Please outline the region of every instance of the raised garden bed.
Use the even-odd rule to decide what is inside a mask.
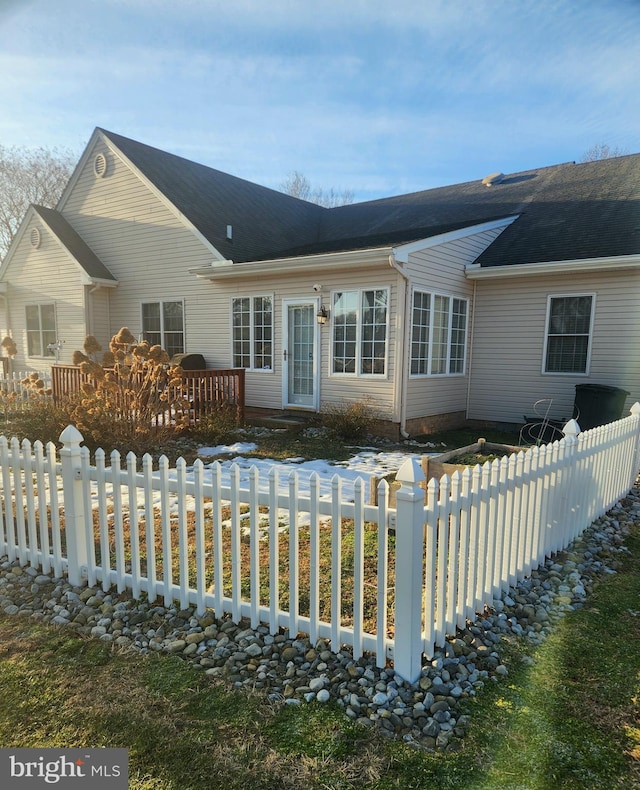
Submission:
[[[425,475],[424,487],[426,496],[426,488],[430,480],[434,478],[439,479],[445,475],[451,476],[455,471],[462,471],[467,468],[482,464],[521,451],[523,448],[517,446],[487,442],[484,438],[479,438],[477,442],[461,448],[457,448],[435,456],[422,456],[422,468]],[[390,506],[395,507],[395,495],[401,484],[394,479],[390,480],[387,476],[390,486]],[[371,504],[377,504],[377,486],[379,479],[373,478],[371,482]]]

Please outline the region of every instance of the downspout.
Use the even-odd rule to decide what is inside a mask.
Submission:
[[[92,319],[93,312],[90,296],[102,287],[100,284],[94,284],[88,283],[85,287],[85,301],[85,334],[90,335],[94,334],[94,329]]]
[[[465,413],[465,419],[468,420],[469,418],[470,392],[471,388],[471,373],[474,342],[474,334],[476,311],[477,280],[473,280],[472,305],[472,309],[471,324],[469,328],[469,350],[467,366],[467,379],[468,377]]]
[[[396,398],[396,403],[399,402],[400,414],[400,435],[407,440],[410,436],[406,430],[406,390],[405,373],[406,361],[405,357],[406,335],[406,317],[409,313],[410,286],[408,277],[396,260],[394,249],[389,256],[389,264],[402,278],[403,283],[404,299],[398,298],[398,309],[399,323],[396,334],[396,363],[400,363],[400,375],[395,377],[400,390]],[[404,309],[399,309],[402,302]]]

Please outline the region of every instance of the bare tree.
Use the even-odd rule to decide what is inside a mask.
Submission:
[[[72,173],[77,157],[71,151],[45,148],[30,149],[19,147],[5,147],[0,144],[0,261],[4,258],[23,218],[30,204],[36,204],[51,208],[55,207]]]
[[[586,162],[601,160],[626,155],[629,151],[616,147],[612,148],[606,143],[597,143],[592,146],[584,153],[579,161],[583,163]]]
[[[312,202],[327,208],[331,208],[343,205],[354,203],[354,194],[352,190],[344,190],[338,191],[333,188],[327,190],[320,188],[312,188],[308,179],[300,172],[294,170],[281,185],[281,190],[287,194],[306,201]]]

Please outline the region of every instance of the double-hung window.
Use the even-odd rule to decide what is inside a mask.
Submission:
[[[274,333],[273,320],[273,296],[248,296],[233,298],[232,303],[232,354],[234,367],[263,371],[271,371],[273,367],[273,337]]]
[[[550,296],[548,300],[544,365],[544,373],[552,373],[587,374],[589,366],[590,345],[595,299],[594,294],[578,294],[576,295]]]
[[[53,303],[26,305],[26,322],[28,355],[34,357],[42,357],[55,356],[55,352],[47,346],[56,343],[57,338],[55,308]]]
[[[385,288],[379,289],[343,291],[333,293],[332,318],[332,370],[333,374],[362,375],[386,375],[387,357],[388,316],[389,291]]]
[[[142,303],[142,336],[151,345],[159,345],[166,351],[170,358],[185,351],[184,306],[182,301],[160,301]]]
[[[413,295],[410,368],[412,376],[443,375],[463,374],[465,367],[467,332],[468,300],[461,298],[416,290]]]

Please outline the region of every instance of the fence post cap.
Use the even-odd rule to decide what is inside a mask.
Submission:
[[[59,437],[59,439],[62,443],[71,445],[78,444],[83,441],[84,437],[80,432],[75,426],[70,424],[63,430]]]
[[[577,436],[581,431],[580,427],[578,423],[575,419],[570,419],[564,426],[562,430],[565,437]]]
[[[415,484],[419,483],[425,479],[425,477],[420,460],[415,458],[408,458],[403,463],[397,473],[396,480],[401,483]]]
[[[631,407],[630,412],[631,410],[631,414],[636,415],[640,414],[640,403],[636,401]]]

